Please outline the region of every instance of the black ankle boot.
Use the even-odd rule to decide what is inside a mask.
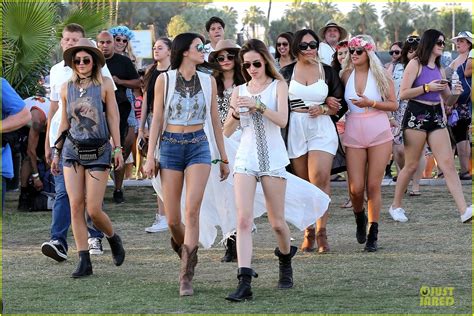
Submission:
[[[283,255],[280,251],[278,247],[277,247],[274,252],[279,259],[279,274],[278,289],[287,289],[293,287],[293,272],[291,263],[292,257],[294,257],[297,252],[298,248],[291,245],[289,254]]]
[[[112,254],[114,265],[119,266],[123,263],[125,256],[125,251],[120,237],[115,233],[112,237],[107,237],[108,242],[109,242]]]
[[[240,302],[244,300],[250,300],[253,298],[253,294],[251,290],[251,281],[252,277],[258,277],[258,274],[250,268],[238,268],[238,274],[237,278],[239,279],[239,283],[236,291],[230,294],[226,297],[226,301],[227,300],[235,302]]]
[[[365,243],[367,238],[367,224],[368,220],[366,215],[365,213],[365,209],[362,210],[364,211],[358,213],[354,212],[356,222],[357,226],[356,235],[357,241],[361,244]]]
[[[236,240],[236,236],[237,235],[233,234],[232,235],[228,237],[225,241],[225,245],[226,249],[225,255],[221,258],[221,262],[231,262],[236,260],[237,258]]]
[[[365,250],[369,252],[373,252],[377,251],[377,243],[378,227],[378,223],[374,222],[371,222],[370,224],[369,233],[367,237],[367,242],[365,248]]]
[[[92,265],[90,260],[90,256],[89,251],[79,251],[79,261],[78,265],[76,269],[72,274],[72,278],[79,278],[88,276],[93,274]]]

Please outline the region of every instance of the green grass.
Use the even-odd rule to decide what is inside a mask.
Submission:
[[[409,223],[394,223],[389,217],[387,209],[395,191],[393,186],[383,188],[383,208],[379,231],[379,252],[366,254],[355,239],[355,222],[351,211],[339,208],[346,198],[345,187],[333,188],[333,200],[328,228],[328,237],[332,252],[326,255],[298,253],[294,260],[295,287],[290,290],[277,290],[278,266],[277,259],[273,254],[275,239],[266,218],[256,220],[258,231],[255,235],[253,267],[259,274],[259,278],[253,280],[254,301],[237,304],[228,302],[223,298],[236,288],[237,263],[220,263],[223,247],[218,244],[208,250],[200,249],[194,284],[195,293],[194,297],[180,298],[178,294],[179,259],[169,246],[169,233],[146,234],[143,228],[150,225],[154,217],[155,199],[151,187],[127,188],[125,192],[127,203],[116,206],[111,201],[112,192],[108,188],[105,208],[122,237],[128,255],[122,267],[113,266],[107,243],[104,256],[92,256],[94,275],[88,278],[76,280],[69,277],[78,261],[72,236],[69,236],[69,260],[59,263],[41,255],[40,244],[49,239],[51,213],[20,213],[16,211],[17,193],[8,193],[3,222],[3,300],[5,313],[39,313],[43,314],[86,313],[293,313],[441,313],[472,314],[472,225],[461,225],[453,200],[445,187],[421,187],[422,197],[407,197],[405,202]],[[447,307],[421,307],[419,289],[423,286],[454,287],[454,305]],[[291,226],[294,245],[299,246],[303,234]],[[470,198],[471,185],[464,187],[465,196]]]

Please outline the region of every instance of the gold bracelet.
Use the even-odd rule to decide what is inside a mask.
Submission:
[[[255,105],[256,110],[262,114],[264,113],[266,109],[266,105],[259,100],[261,99],[257,99],[256,102],[256,107]]]
[[[375,108],[376,104],[376,100],[373,100],[373,103],[371,107],[374,108]]]

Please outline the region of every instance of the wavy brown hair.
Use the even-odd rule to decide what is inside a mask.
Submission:
[[[257,39],[250,39],[243,45],[239,53],[239,58],[241,65],[243,62],[243,55],[251,51],[254,51],[261,55],[265,62],[265,71],[266,75],[274,79],[284,80],[280,73],[277,70],[274,63],[274,60],[270,54],[265,44],[261,41]],[[247,83],[251,80],[251,77],[246,70],[242,66],[241,70],[244,78]]]

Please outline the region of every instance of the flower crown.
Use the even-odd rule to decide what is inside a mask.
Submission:
[[[134,38],[134,35],[132,31],[126,26],[117,26],[112,28],[108,31],[114,36],[112,37],[120,36],[124,36],[128,38],[130,40]]]
[[[348,44],[349,47],[362,47],[366,49],[367,51],[371,51],[375,49],[375,46],[367,41],[363,39],[358,37],[355,37],[351,39]]]

